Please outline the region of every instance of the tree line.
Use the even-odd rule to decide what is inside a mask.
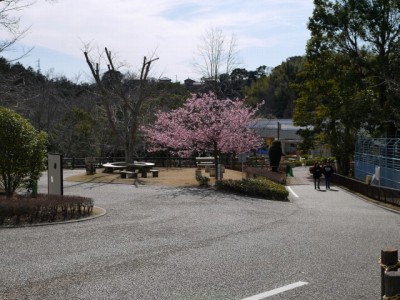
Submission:
[[[354,153],[356,140],[362,136],[396,138],[400,124],[400,100],[399,95],[400,71],[399,67],[400,55],[400,1],[390,0],[314,0],[314,9],[308,24],[311,36],[308,41],[306,59],[303,72],[299,74],[301,83],[294,86],[299,96],[295,101],[294,123],[308,128],[301,133],[310,144],[317,141],[331,145],[333,154],[336,156],[340,172],[347,175]]]
[[[166,111],[180,107],[192,92],[199,93],[214,92],[218,98],[245,99],[247,104],[254,107],[259,106],[259,117],[293,118],[296,125],[304,127],[300,132],[304,139],[302,149],[307,150],[320,143],[330,145],[341,173],[347,174],[354,154],[355,142],[361,136],[397,138],[400,124],[400,68],[400,0],[314,0],[314,9],[308,23],[311,36],[307,43],[305,56],[291,57],[275,68],[270,68],[262,65],[252,72],[239,67],[236,57],[236,40],[234,35],[228,40],[218,28],[207,31],[198,50],[200,61],[208,61],[205,65],[195,64],[202,73],[202,85],[195,90],[191,90],[178,83],[160,82],[148,76],[148,69],[156,62],[156,57],[144,58],[138,73],[120,73],[109,50],[105,49],[107,71],[101,74],[95,58],[90,57],[90,51],[85,51],[85,58],[93,76],[93,83],[73,83],[65,78],[51,78],[29,68],[0,59],[0,105],[11,108],[29,119],[35,127],[49,133],[49,149],[69,156],[106,155],[112,153],[122,153],[131,156],[142,154],[146,147],[140,135],[136,132],[140,125],[153,122],[155,113],[159,110]],[[7,41],[2,41],[3,49],[8,47],[21,37],[21,33]],[[10,21],[0,8],[0,26]],[[2,1],[2,3],[13,3],[16,1]],[[19,20],[13,19],[15,25]]]
[[[94,83],[74,83],[64,77],[55,78],[34,70],[30,67],[26,68],[20,64],[8,62],[5,58],[0,58],[0,106],[9,108],[28,119],[35,128],[48,133],[48,148],[50,152],[60,153],[67,157],[105,156],[113,156],[142,157],[146,155],[146,144],[137,132],[137,127],[154,122],[156,111],[167,111],[181,107],[192,93],[201,94],[209,92],[212,88],[211,83],[206,81],[195,89],[189,88],[182,84],[171,82],[164,82],[147,76],[145,68],[142,77],[128,73],[124,74],[112,68],[101,74],[96,72],[96,68],[88,53],[88,61],[92,64],[95,78]],[[262,66],[253,72],[242,68],[233,69],[231,74],[221,74],[216,86],[213,82],[213,87],[218,87],[214,91],[220,98],[245,99],[247,89],[272,75],[266,72],[266,67]],[[246,103],[256,106],[258,102],[254,101]],[[144,61],[144,69],[148,61]]]
[[[254,92],[249,88],[258,82],[263,81],[275,72],[263,65],[252,72],[240,67],[235,35],[227,38],[221,28],[212,28],[206,31],[198,47],[197,59],[192,63],[202,77],[202,85],[194,89],[188,89],[179,83],[161,82],[149,76],[150,68],[157,62],[158,57],[144,57],[138,72],[131,71],[121,73],[117,59],[106,47],[102,56],[92,56],[90,43],[85,45],[83,54],[93,79],[91,83],[74,83],[64,77],[52,78],[30,68],[25,68],[21,64],[7,61],[1,54],[13,48],[28,32],[19,26],[20,17],[15,15],[34,4],[23,0],[0,0],[0,29],[5,38],[0,41],[0,106],[10,108],[30,120],[35,128],[48,133],[48,150],[72,157],[99,156],[107,156],[111,155],[124,156],[128,160],[145,154],[146,146],[138,130],[140,126],[154,122],[156,111],[168,111],[182,106],[191,93],[206,94],[211,91],[220,99],[243,99],[251,93],[254,100],[246,102],[257,108],[262,99],[254,101],[261,88]],[[279,118],[283,109],[290,118],[292,109],[281,108],[294,100],[284,100],[282,104],[273,104],[279,96],[265,102],[270,107],[280,107],[274,111]],[[271,115],[270,109],[263,110]]]

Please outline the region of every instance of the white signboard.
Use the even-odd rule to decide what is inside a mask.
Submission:
[[[380,168],[381,167],[377,166],[375,168],[375,179],[379,181],[380,179]]]

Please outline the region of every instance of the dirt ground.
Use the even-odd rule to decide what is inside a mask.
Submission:
[[[125,179],[121,178],[119,173],[117,170],[112,174],[102,173],[103,169],[98,169],[94,175],[87,175],[83,169],[81,174],[72,176],[65,178],[66,181],[81,182],[99,182],[108,183],[131,184],[153,185],[176,186],[198,186],[198,183],[195,178],[195,172],[196,168],[157,168],[159,171],[159,177],[153,177],[149,172],[147,178],[141,178],[140,174],[137,180],[131,178]],[[226,169],[222,179],[231,179],[238,180],[242,179],[242,172],[230,170]],[[215,178],[211,177],[210,183],[212,186],[215,182]],[[203,168],[202,175],[205,176],[209,176]]]

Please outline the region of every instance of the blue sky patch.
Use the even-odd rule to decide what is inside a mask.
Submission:
[[[202,13],[203,9],[201,5],[193,4],[184,4],[180,5],[177,5],[166,10],[159,15],[163,17],[172,20],[186,20],[191,19],[195,17],[199,17]]]

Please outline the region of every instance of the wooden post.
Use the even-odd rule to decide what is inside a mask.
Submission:
[[[390,271],[385,273],[385,296],[388,297],[392,297],[400,295],[400,272]]]
[[[381,266],[382,264],[381,271],[381,296],[383,297],[385,294],[385,275],[386,269],[382,266],[392,266],[397,264],[398,262],[398,250],[393,247],[389,247],[384,249],[381,251]],[[397,267],[395,270],[390,270],[393,271],[397,271]]]

